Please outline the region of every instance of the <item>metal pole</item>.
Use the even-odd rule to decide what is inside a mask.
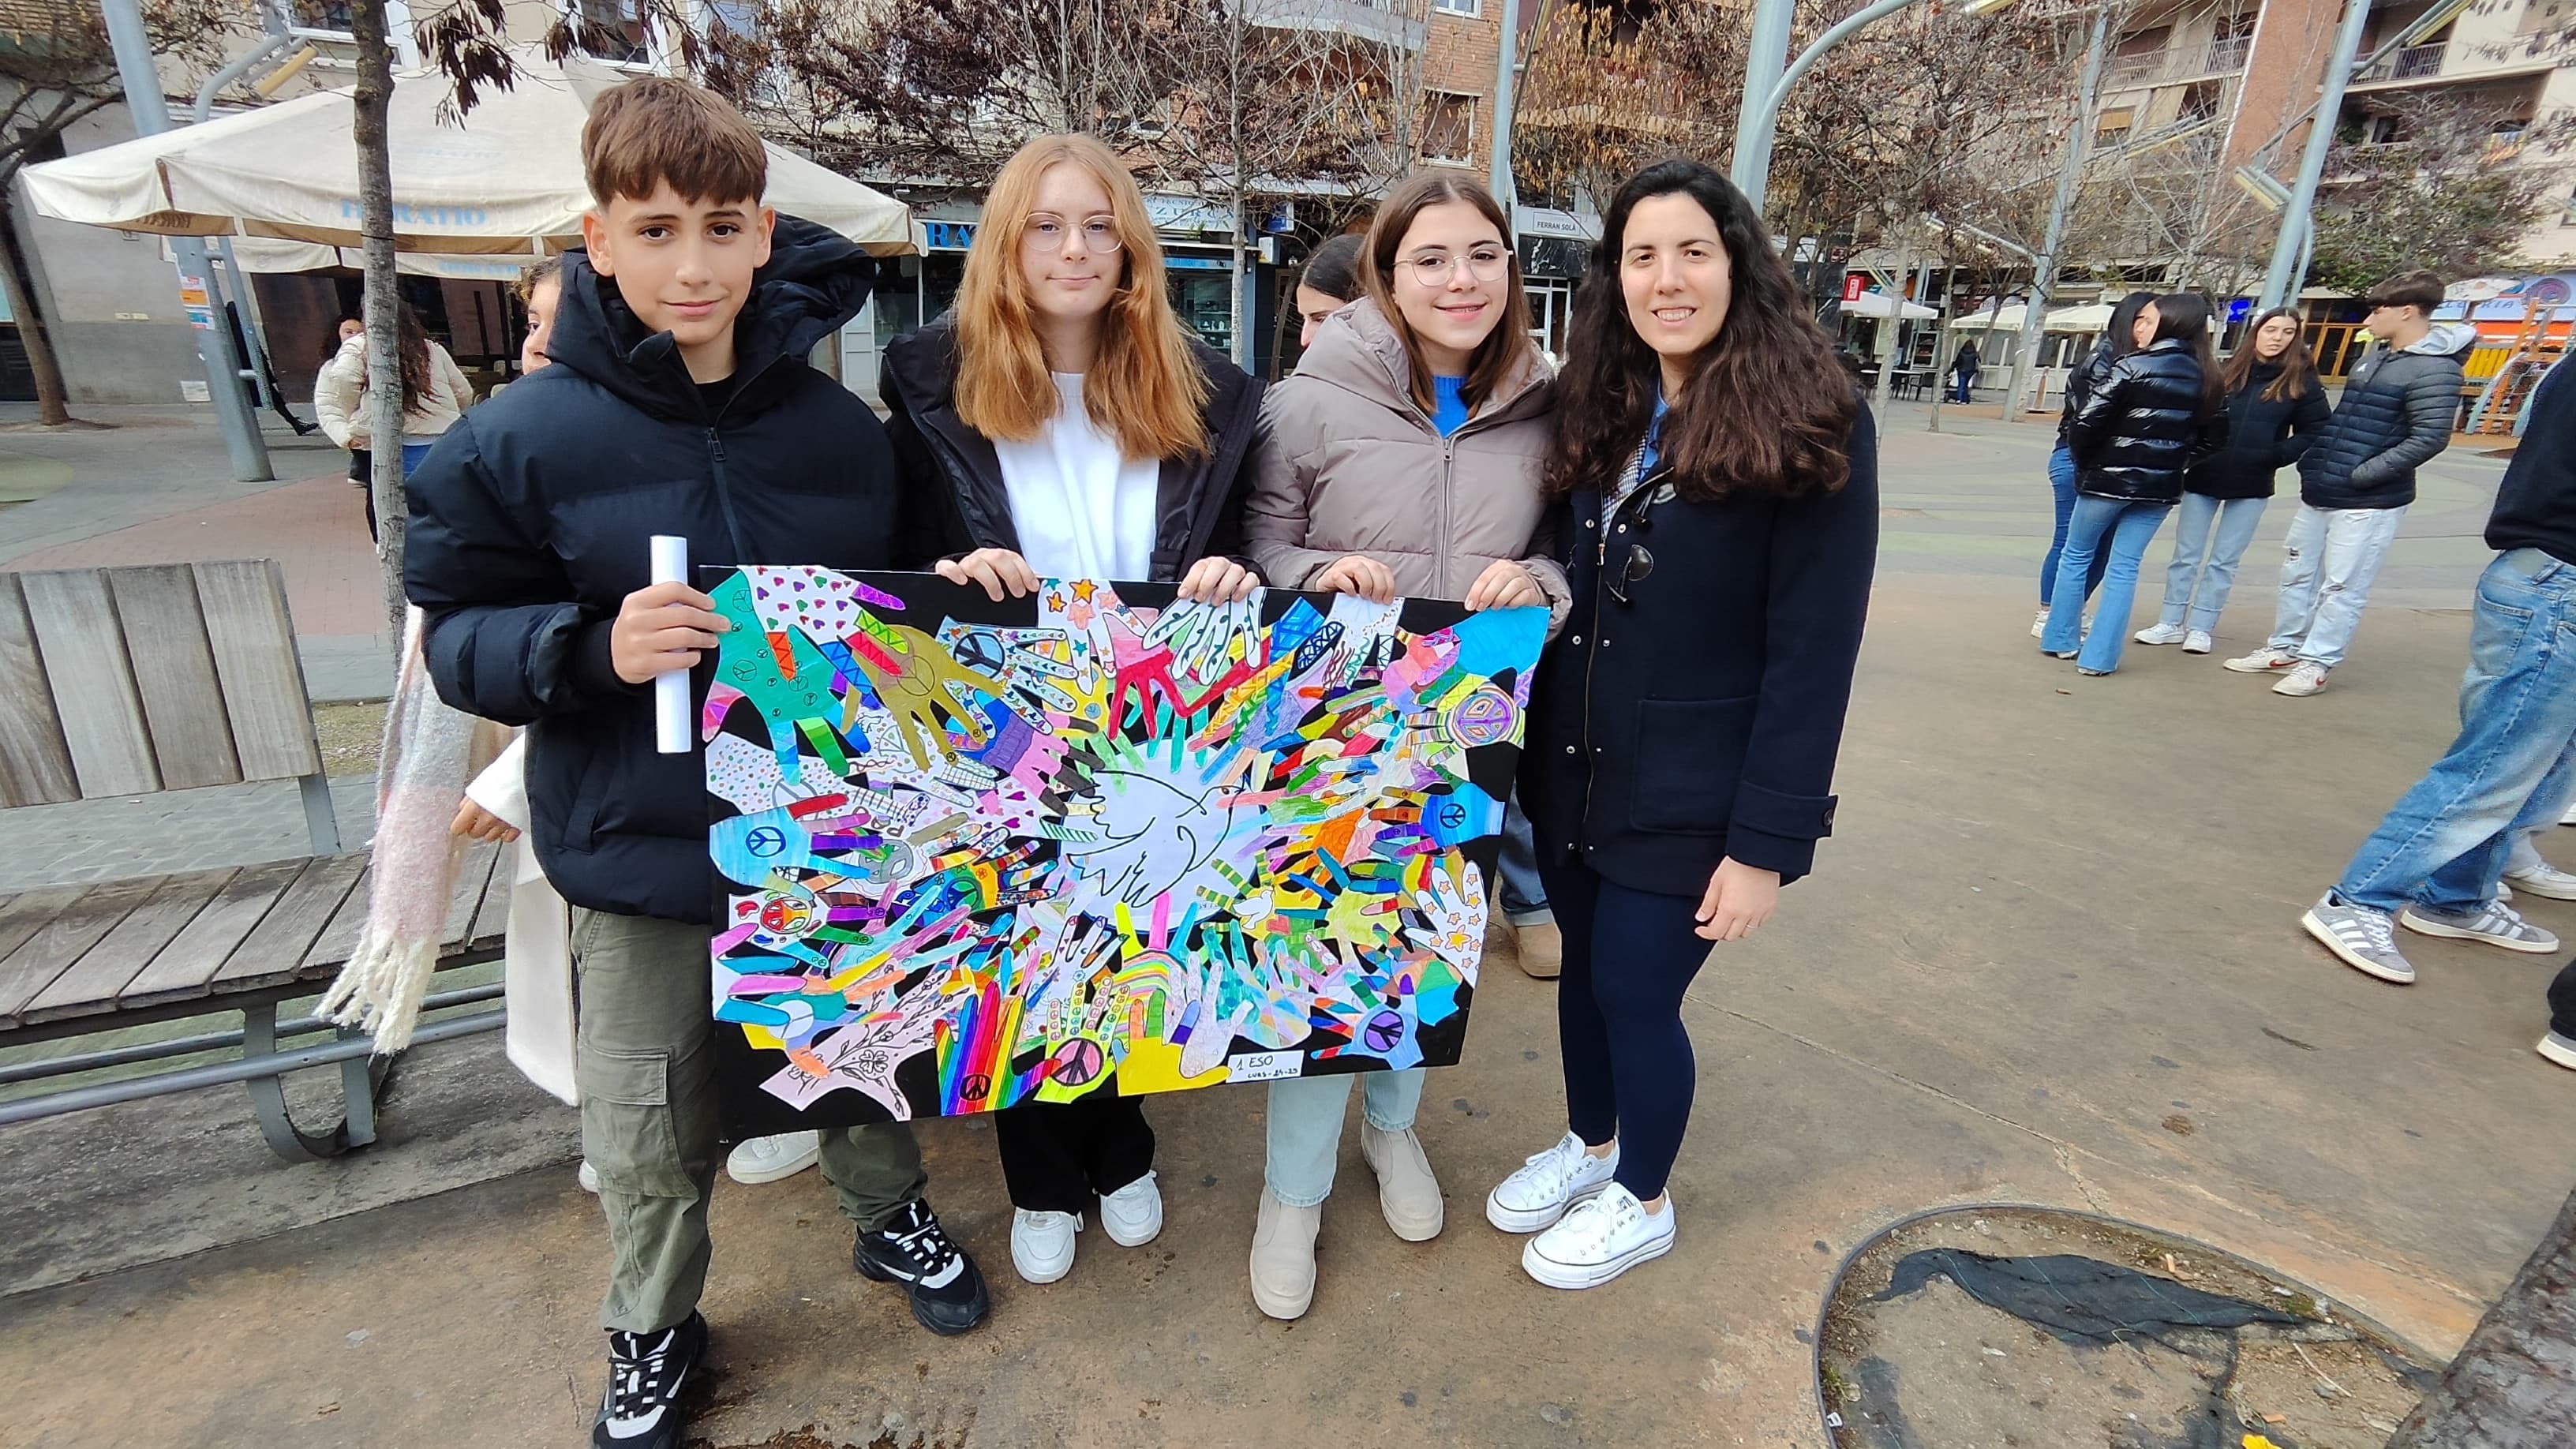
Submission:
[[[1760,211],[1767,187],[1771,135],[1783,86],[1776,84],[1782,77],[1794,15],[1795,0],[1757,0],[1749,40],[1744,84],[1735,136],[1731,180]]]
[[[2043,334],[2045,307],[2054,282],[2057,260],[2083,173],[2100,78],[2105,65],[2110,35],[2110,10],[2107,4],[2094,18],[2080,79],[2077,114],[2066,143],[2064,159],[2039,255],[2033,259],[2033,288],[2026,309],[2005,402],[2005,422],[2021,418],[2028,384]]]
[[[230,328],[216,302],[206,325],[195,327],[197,349],[237,481],[268,481],[274,477],[268,454],[240,385],[241,361],[236,354]],[[170,130],[169,103],[161,84],[137,0],[102,0],[103,12],[137,135],[154,135]],[[212,287],[212,272],[203,242],[196,237],[173,237],[173,249],[180,273]]]
[[[1779,46],[1768,53],[1772,58],[1766,65],[1762,49],[1762,8],[1756,12],[1754,49],[1748,60],[1745,101],[1739,124],[1731,179],[1759,209],[1764,202],[1779,113],[1788,89],[1818,62],[1826,52],[1862,28],[1919,2],[1915,0],[1876,0],[1872,4],[1835,24],[1780,71],[1776,57],[1786,51],[1786,3]],[[1766,87],[1757,87],[1757,76],[1774,73],[1777,79]],[[1774,0],[1759,0],[1766,9]]]
[[[1512,161],[1518,44],[1518,27],[1514,13],[1519,7],[1507,4],[1498,7],[1501,13],[1489,162],[1489,190],[1507,219],[1507,241],[1517,249],[1516,220],[1516,185]]]
[[[53,1093],[0,1104],[0,1127],[84,1110],[208,1087],[280,1076],[284,1073],[373,1056],[373,1041],[361,1036],[335,1043]],[[430,1023],[415,1030],[410,1043],[416,1047],[501,1028],[506,1024],[506,1011],[495,1011]]]
[[[2370,0],[2349,0],[2327,68],[2290,200],[2283,209],[2281,225],[2258,303],[2258,311],[2278,307],[2298,285],[2291,273],[2299,258],[2302,234],[2309,228],[2315,197],[2339,117],[2346,86],[2350,80],[2371,9]]]

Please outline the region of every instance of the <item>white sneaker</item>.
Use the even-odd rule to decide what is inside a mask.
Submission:
[[[2299,663],[2274,685],[2272,693],[2290,697],[2309,697],[2324,691],[2329,671],[2326,666],[2310,661]]]
[[[2188,630],[2181,647],[2185,654],[2204,655],[2212,653],[2213,641],[2211,634],[2204,630]]]
[[[1164,1221],[1164,1208],[1154,1172],[1150,1170],[1136,1180],[1099,1200],[1104,1231],[1113,1242],[1123,1247],[1136,1247],[1152,1241],[1160,1232]]]
[[[2503,879],[2536,896],[2558,900],[2576,900],[2576,873],[2561,871],[2544,863],[2532,871],[2521,873],[2508,872]]]
[[[1525,1164],[1490,1192],[1486,1207],[1487,1219],[1500,1230],[1511,1233],[1534,1233],[1557,1223],[1571,1207],[1609,1187],[1620,1159],[1616,1141],[1607,1157],[1596,1157],[1588,1152],[1578,1136],[1570,1130],[1554,1146],[1525,1160]]]
[[[585,1192],[595,1196],[600,1193],[600,1180],[595,1167],[585,1160],[579,1164],[576,1177],[578,1186]]]
[[[1591,1199],[1575,1207],[1559,1223],[1531,1239],[1523,1251],[1523,1267],[1537,1282],[1556,1288],[1577,1290],[1605,1284],[1634,1266],[1670,1252],[1675,1238],[1675,1211],[1668,1191],[1663,1212],[1651,1214],[1627,1189],[1614,1183]]]
[[[2160,622],[2137,632],[2133,637],[2136,643],[2148,645],[2170,645],[2184,642],[2189,635],[2181,624]]]
[[[2233,672],[2266,674],[2289,670],[2299,662],[2295,654],[2285,650],[2265,647],[2245,655],[2224,660],[2223,667]]]
[[[2559,822],[2561,826],[2576,826],[2576,805],[2571,805],[2568,811],[2564,814]]]
[[[726,1174],[743,1185],[758,1185],[785,1179],[805,1170],[819,1161],[821,1134],[815,1129],[748,1139],[737,1145],[727,1157]]]
[[[2556,1065],[2576,1071],[2576,1039],[2559,1033],[2553,1030],[2546,1035],[2537,1046],[2538,1053]]]
[[[2039,638],[2044,636],[2047,624],[2051,611],[2047,606],[2041,606],[2038,611],[2030,632],[2032,638]]]
[[[1019,1275],[1030,1285],[1046,1285],[1065,1277],[1073,1262],[1076,1236],[1082,1224],[1080,1216],[1061,1212],[1015,1209],[1011,1238],[1012,1260]]]

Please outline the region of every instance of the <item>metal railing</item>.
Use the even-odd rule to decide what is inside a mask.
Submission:
[[[2366,81],[2407,80],[2434,77],[2442,71],[2448,45],[2447,40],[2402,48],[2368,70],[2361,78]]]
[[[2110,64],[2105,88],[2116,90],[2234,74],[2244,69],[2250,56],[2251,36],[2215,39],[2204,44],[2170,46],[2153,52],[2116,58]]]

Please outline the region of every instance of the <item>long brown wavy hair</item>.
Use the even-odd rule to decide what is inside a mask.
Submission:
[[[1083,389],[1087,414],[1128,458],[1157,460],[1204,456],[1208,451],[1204,413],[1209,389],[1166,294],[1164,260],[1139,187],[1108,147],[1086,135],[1048,135],[1026,143],[998,172],[968,256],[956,305],[957,371],[953,397],[960,420],[987,439],[1025,441],[1038,437],[1060,406],[1032,318],[1020,255],[1042,177],[1058,164],[1080,166],[1101,183],[1121,245],[1121,277],[1101,322],[1103,336]]]
[[[1415,403],[1428,414],[1435,406],[1432,375],[1413,332],[1392,295],[1394,270],[1402,244],[1421,212],[1439,204],[1469,204],[1492,225],[1509,262],[1502,286],[1502,317],[1471,355],[1460,396],[1471,414],[1536,351],[1518,256],[1512,249],[1508,221],[1489,193],[1464,175],[1428,171],[1409,178],[1377,209],[1364,246],[1363,285],[1404,344],[1409,364],[1409,390]]]
[[[1660,361],[1628,318],[1620,277],[1625,227],[1636,204],[1653,197],[1687,194],[1709,215],[1728,254],[1732,296],[1721,332],[1700,353],[1680,397],[1670,399],[1659,448],[1679,495],[1699,502],[1748,493],[1793,496],[1837,490],[1849,479],[1848,438],[1861,401],[1849,375],[1835,359],[1831,342],[1810,316],[1754,207],[1719,171],[1695,161],[1676,159],[1650,165],[1621,187],[1604,219],[1603,234],[1575,303],[1545,480],[1552,494],[1605,485],[1625,465],[1649,425],[1661,378]]]
[[[2261,394],[2265,401],[2278,402],[2301,398],[2312,388],[2320,386],[2302,324],[2286,350],[2272,364],[2281,370]],[[2225,365],[2223,375],[2225,391],[2230,398],[2248,385],[2254,368],[2263,361],[2256,356],[2255,337],[2273,318],[2289,318],[2297,325],[2301,320],[2294,308],[2282,307],[2265,312],[2255,319]]]

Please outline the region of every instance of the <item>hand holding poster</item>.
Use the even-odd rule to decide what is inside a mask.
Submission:
[[[707,589],[732,623],[701,718],[719,890],[712,982],[728,1120],[739,1134],[984,1111],[1112,1089],[1125,1095],[1290,1076],[1455,1063],[1477,977],[1498,831],[1547,616],[1540,609],[1469,613],[1452,604],[1266,592],[1234,605],[1177,602],[1171,586],[1044,580],[1035,597],[1007,602],[925,575],[755,567],[706,572]]]

